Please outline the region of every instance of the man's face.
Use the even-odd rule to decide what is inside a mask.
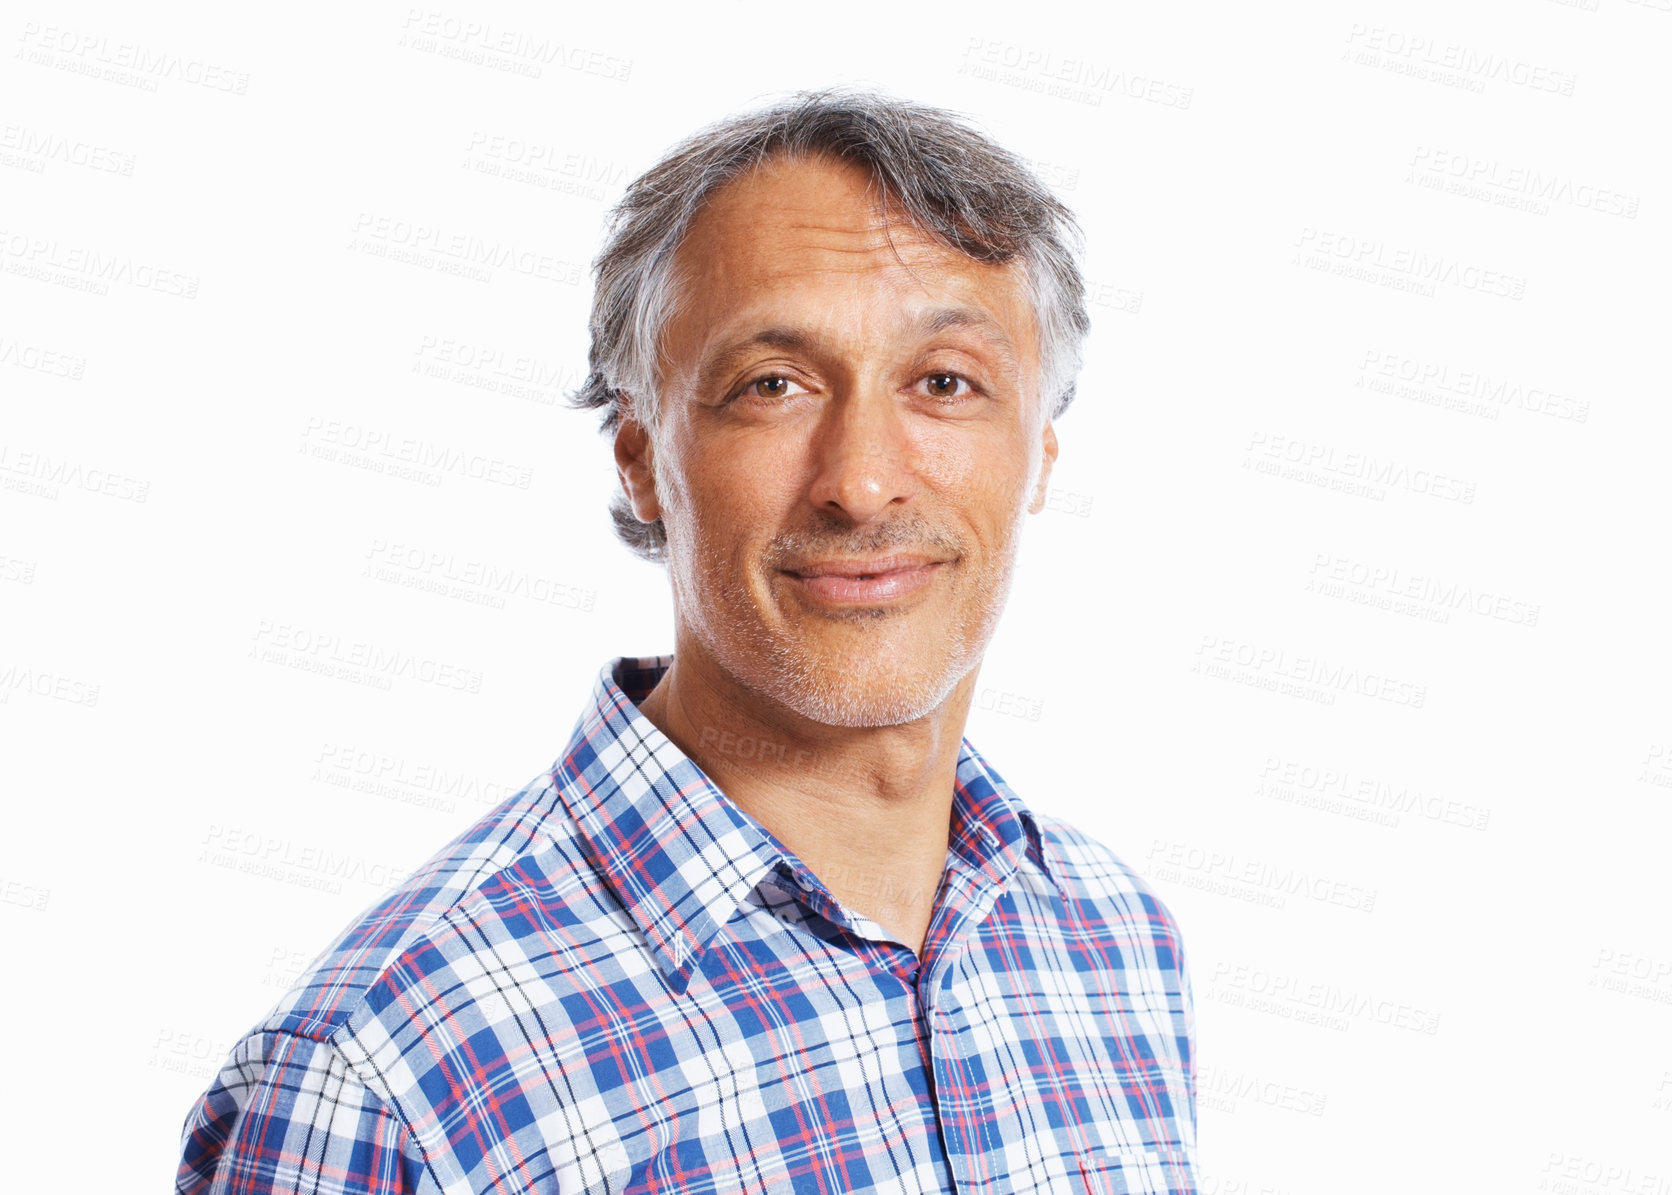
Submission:
[[[978,263],[879,212],[861,171],[826,161],[777,161],[733,181],[704,208],[678,256],[685,302],[664,331],[659,434],[649,452],[641,429],[629,420],[616,445],[622,476],[639,518],[663,518],[682,652],[699,651],[747,690],[822,724],[888,726],[921,717],[937,707],[980,660],[1007,595],[1023,511],[1040,509],[1057,444],[1040,405],[1037,331],[1018,266]]]

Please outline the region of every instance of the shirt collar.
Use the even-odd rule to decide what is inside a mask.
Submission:
[[[735,804],[637,708],[672,663],[672,656],[614,659],[603,667],[567,750],[553,771],[556,786],[598,870],[647,939],[673,989],[683,993],[707,944],[763,879],[786,870],[816,897],[822,887],[801,861],[768,830]],[[1049,862],[1037,820],[966,740],[960,748],[949,842],[951,859],[987,882],[1003,883],[1026,857],[1062,892],[1055,866]]]

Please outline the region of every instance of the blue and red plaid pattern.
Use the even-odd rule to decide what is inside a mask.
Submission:
[[[1177,929],[1165,908],[1111,852],[1063,823],[1030,813],[966,740],[959,756],[947,867],[921,961],[873,921],[846,910],[791,851],[726,796],[635,708],[670,662],[665,657],[611,662],[559,763],[448,846],[346,931],[232,1055],[186,1123],[176,1190],[186,1195],[633,1192],[805,1195],[869,1192],[1074,1192],[1194,1195],[1195,1114],[1192,1006]]]

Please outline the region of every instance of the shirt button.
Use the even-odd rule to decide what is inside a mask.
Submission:
[[[812,891],[814,886],[812,881],[804,875],[796,874],[795,879],[797,885],[805,891]]]

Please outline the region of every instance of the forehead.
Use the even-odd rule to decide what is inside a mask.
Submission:
[[[700,351],[698,343],[747,323],[777,322],[788,309],[822,307],[826,316],[861,322],[953,304],[986,312],[1028,350],[1034,341],[1033,317],[1019,259],[1001,264],[978,261],[939,242],[882,205],[875,184],[861,168],[821,158],[779,159],[747,171],[716,192],[696,219],[676,258],[684,300],[669,339]]]

